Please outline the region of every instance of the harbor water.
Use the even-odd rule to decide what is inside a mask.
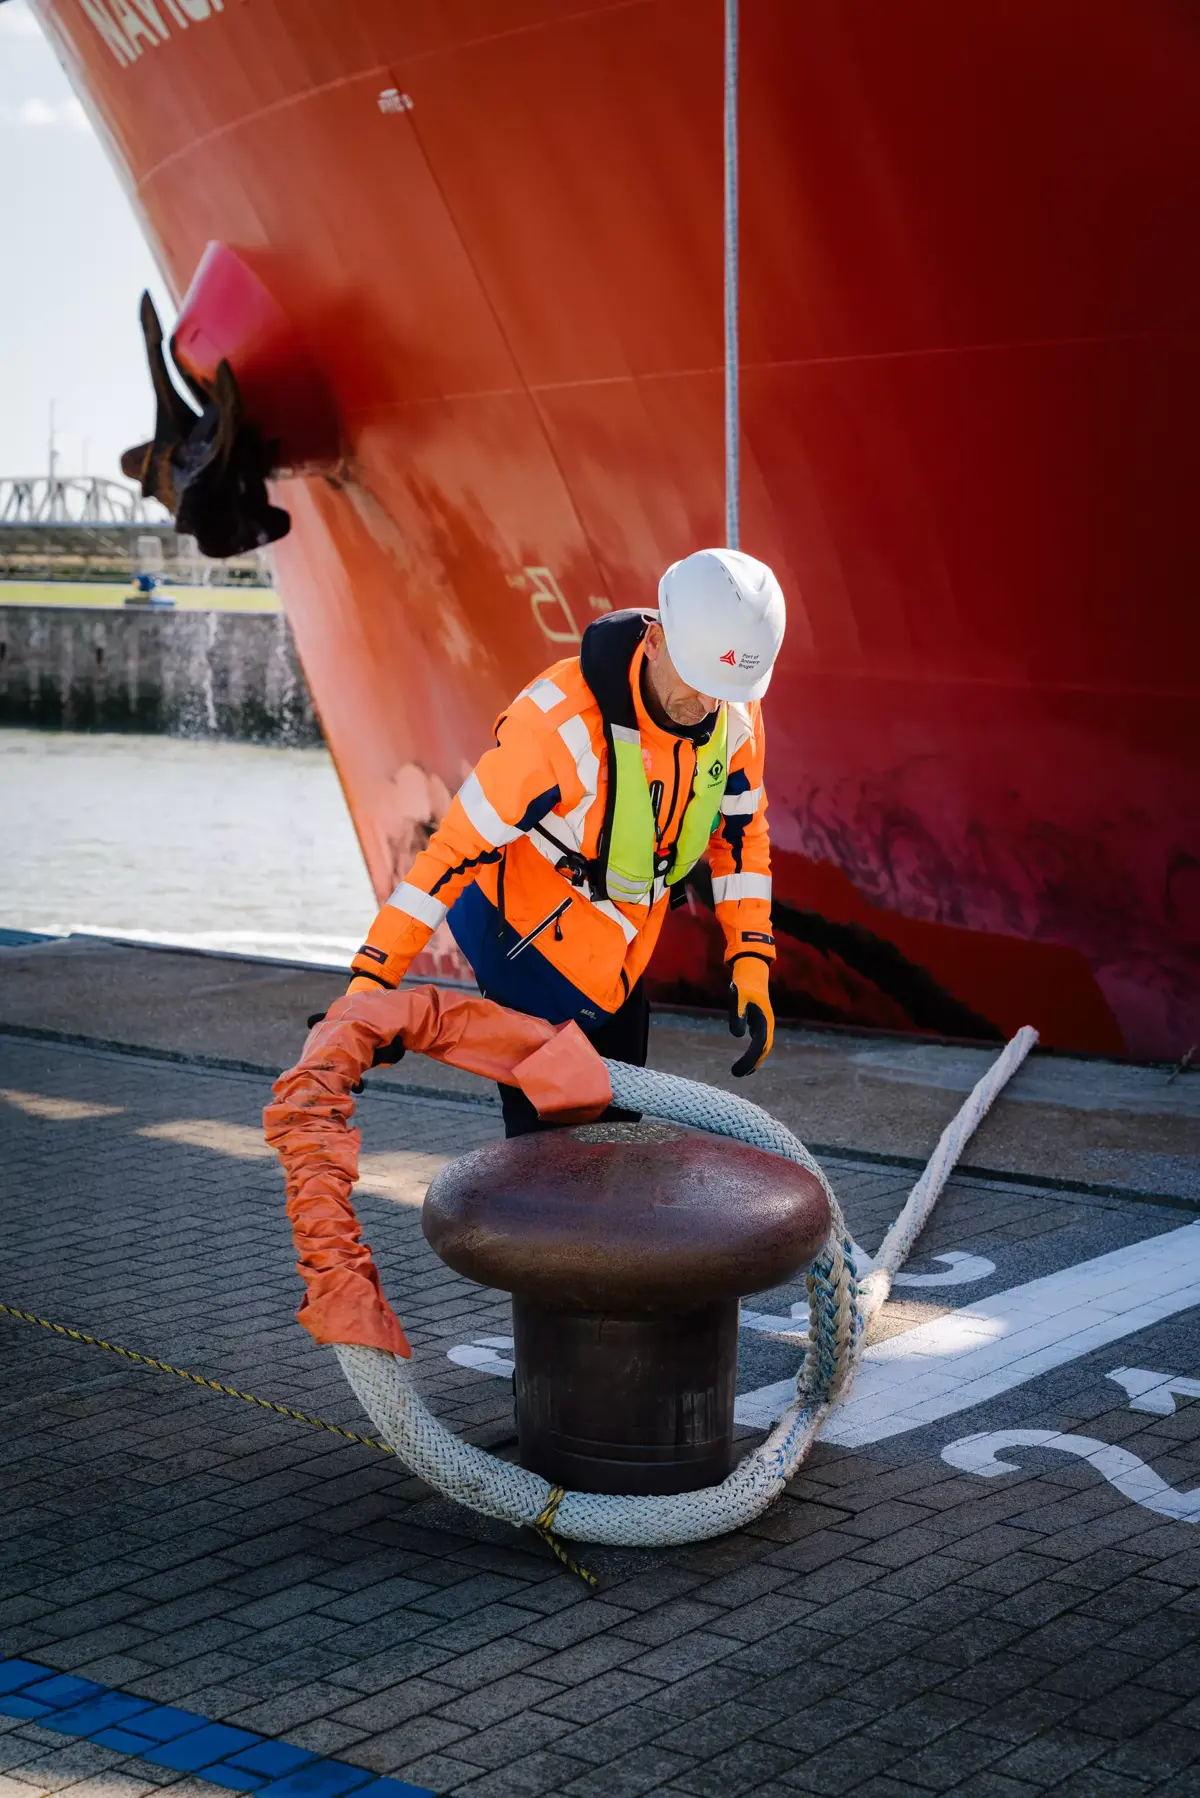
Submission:
[[[360,941],[376,906],[335,770],[327,751],[143,736],[0,730],[0,928],[56,933],[75,931],[344,965]]]

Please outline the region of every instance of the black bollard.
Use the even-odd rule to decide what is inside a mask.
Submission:
[[[446,1263],[474,1280],[513,1293],[516,1410],[521,1463],[554,1483],[581,1490],[632,1494],[678,1493],[720,1482],[731,1469],[739,1297],[782,1283],[811,1262],[829,1233],[828,1205],[818,1180],[791,1162],[745,1145],[671,1125],[594,1124],[517,1138],[462,1157],[438,1172],[427,1193],[422,1221],[427,1240]]]

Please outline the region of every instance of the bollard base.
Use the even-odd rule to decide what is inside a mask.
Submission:
[[[520,1464],[567,1489],[624,1495],[664,1495],[698,1489],[721,1482],[731,1470],[738,1331],[738,1300],[720,1300],[680,1315],[659,1313],[628,1316],[556,1308],[514,1295],[515,1393]]]

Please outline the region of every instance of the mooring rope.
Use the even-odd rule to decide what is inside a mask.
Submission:
[[[864,1298],[859,1291],[853,1244],[828,1180],[804,1145],[776,1119],[745,1099],[678,1077],[606,1060],[615,1104],[750,1143],[793,1161],[818,1176],[830,1202],[831,1232],[808,1277],[809,1330],[795,1398],[768,1437],[719,1486],[656,1498],[562,1492],[540,1476],[464,1442],[435,1418],[415,1390],[408,1361],[376,1349],[340,1344],[334,1350],[362,1406],[405,1465],[448,1497],[495,1518],[537,1529],[552,1514],[556,1533],[573,1540],[624,1546],[664,1546],[716,1536],[744,1526],[762,1513],[799,1469],[832,1406],[848,1392],[861,1358],[866,1321],[878,1305],[940,1194],[959,1155],[996,1096],[1038,1040],[1028,1026],[1018,1033],[968,1097],[943,1137],[882,1246]]]

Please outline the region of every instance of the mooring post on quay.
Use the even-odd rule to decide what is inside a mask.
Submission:
[[[809,1266],[828,1236],[831,1213],[817,1178],[774,1154],[667,1124],[597,1123],[516,1138],[460,1157],[437,1173],[424,1202],[422,1229],[433,1250],[456,1272],[513,1295],[516,1415],[521,1465],[574,1490],[641,1496],[690,1491],[722,1482],[731,1469],[739,1298],[778,1285]]]

